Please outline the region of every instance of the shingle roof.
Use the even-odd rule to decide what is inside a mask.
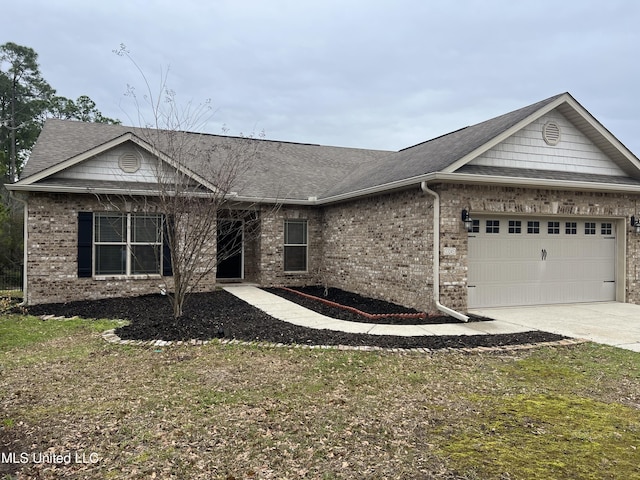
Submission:
[[[256,199],[270,199],[306,201],[311,197],[321,199],[334,199],[379,187],[386,188],[400,182],[439,172],[457,167],[456,162],[489,143],[564,95],[560,94],[511,112],[396,152],[325,146],[265,140],[250,140],[255,160],[249,175],[244,175],[234,189],[239,195]],[[169,149],[164,145],[146,140],[156,131],[124,126],[48,119],[24,169],[21,181],[68,160],[91,151],[128,133],[150,143],[170,157]],[[223,151],[225,146],[233,146],[248,140],[235,137],[178,132],[182,136],[199,143],[203,151]],[[551,177],[541,177],[534,172],[490,172],[466,166],[456,172],[504,176],[515,174],[529,178],[546,178],[564,180],[561,173],[554,172]],[[203,163],[194,159],[188,168],[207,180]],[[584,181],[612,183],[612,179],[590,178]]]
[[[467,155],[561,96],[557,95],[548,99],[475,125],[467,127],[402,150],[390,157],[379,160],[371,165],[361,166],[342,181],[327,192],[326,196],[340,195],[352,191],[356,191],[440,171]]]
[[[307,200],[309,196],[319,196],[345,176],[358,165],[365,165],[394,152],[261,140],[252,140],[255,146],[253,165],[250,175],[244,177],[237,186],[240,194],[255,198],[279,198]],[[23,180],[67,160],[90,151],[129,132],[146,141],[149,137],[149,130],[124,126],[51,119],[46,121],[41,134],[22,173]],[[241,138],[214,135],[180,132],[201,144],[201,151],[224,151],[221,146],[248,141]],[[159,142],[153,142],[153,146],[163,151],[162,136],[158,136]],[[195,173],[207,170],[198,165],[188,165]]]

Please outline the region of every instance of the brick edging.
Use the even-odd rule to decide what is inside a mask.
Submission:
[[[326,350],[353,351],[388,352],[397,353],[416,353],[425,354],[446,351],[452,352],[475,353],[506,352],[512,351],[527,350],[535,348],[551,346],[569,346],[589,342],[585,339],[565,339],[556,341],[489,347],[463,347],[459,348],[449,347],[437,349],[421,348],[390,348],[371,346],[323,345],[289,344],[260,341],[247,341],[231,339],[198,340],[176,341],[154,340],[124,340],[115,334],[115,329],[103,332],[102,338],[109,343],[123,345],[129,345],[143,347],[199,346],[211,344],[251,346],[265,348],[319,349]]]

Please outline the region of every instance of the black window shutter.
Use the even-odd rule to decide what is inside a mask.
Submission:
[[[78,269],[78,277],[83,278],[92,277],[92,262],[93,218],[93,212],[78,212],[78,253],[77,257]]]
[[[173,231],[174,227],[174,223],[172,217],[165,217],[163,223],[163,246],[162,250],[163,260],[162,276],[173,276],[171,257],[171,252],[168,233],[169,229]]]

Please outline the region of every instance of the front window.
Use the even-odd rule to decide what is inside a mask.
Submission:
[[[285,224],[284,258],[284,268],[285,272],[307,272],[308,234],[306,220],[285,220]]]
[[[154,214],[123,214],[101,213],[95,215],[94,243],[95,247],[95,275],[131,275],[160,274],[162,258],[162,216]]]

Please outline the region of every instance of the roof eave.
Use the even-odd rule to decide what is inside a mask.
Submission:
[[[387,184],[329,197],[322,198],[312,203],[307,202],[306,204],[322,205],[352,200],[359,198],[381,194],[414,186],[424,182],[431,183],[435,182],[514,186],[520,186],[524,188],[544,188],[558,190],[583,190],[640,193],[640,185],[633,185],[613,183],[605,183],[548,179],[506,176],[434,172]]]
[[[324,198],[309,197],[309,199],[298,199],[255,197],[233,193],[229,194],[228,198],[236,201],[250,203],[294,205],[307,206],[320,206],[334,204],[405,189],[419,185],[423,182],[432,183],[438,182],[449,183],[513,186],[519,186],[525,188],[542,188],[558,190],[581,190],[632,193],[640,194],[640,185],[547,179],[505,176],[436,172],[422,175],[399,181]],[[80,187],[40,184],[22,184],[18,183],[6,184],[7,190],[12,191],[56,193],[101,194],[110,195],[151,196],[159,194],[150,190]],[[192,193],[192,195],[207,197],[212,193]]]
[[[12,184],[5,184],[5,188],[10,191],[25,192],[50,193],[68,193],[83,194],[106,195],[133,196],[154,196],[167,195],[167,193],[156,190],[140,189],[131,188],[126,189],[103,187],[81,187],[41,184],[20,184],[19,182]],[[191,192],[189,195],[198,197],[207,198],[217,194],[209,192]],[[227,195],[230,199],[238,196],[234,193]]]
[[[520,186],[526,188],[543,188],[557,190],[578,190],[601,191],[619,192],[640,193],[640,185],[598,182],[578,181],[537,178],[534,179],[525,177],[487,175],[475,174],[445,173],[439,173],[434,180],[450,183],[483,184],[509,186]]]

